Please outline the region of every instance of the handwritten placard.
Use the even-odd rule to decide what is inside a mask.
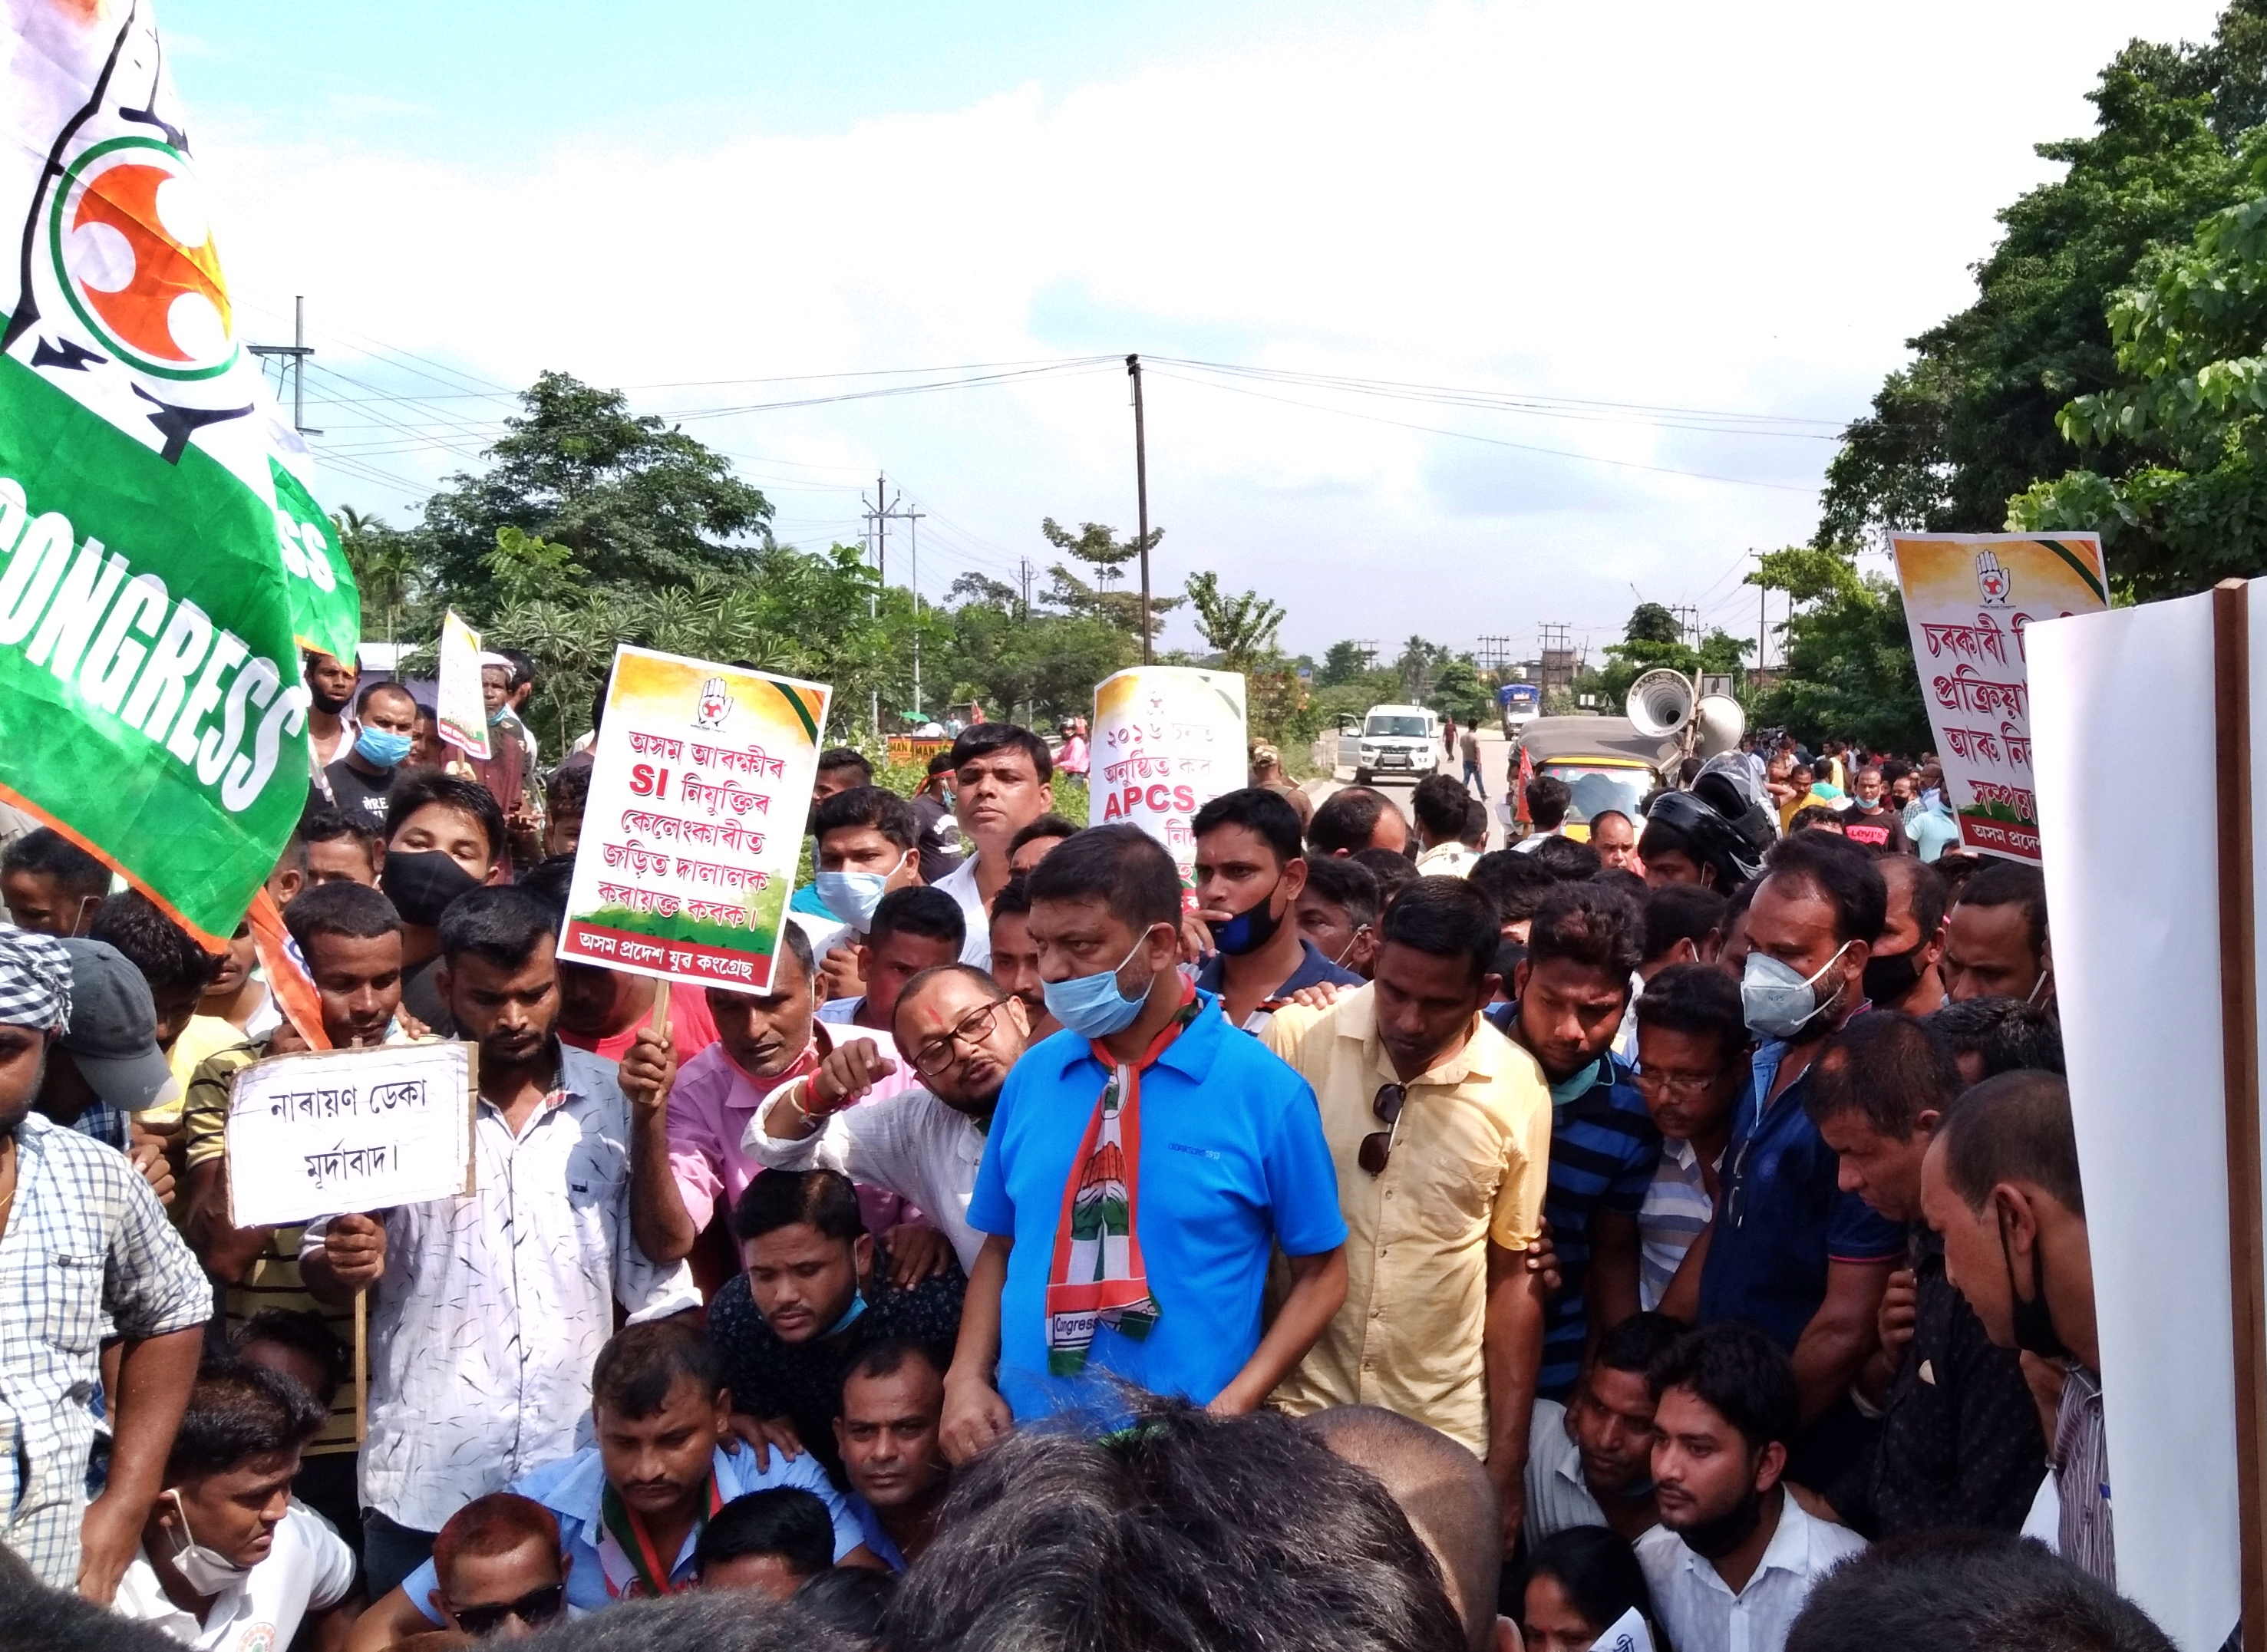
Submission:
[[[825,686],[623,645],[618,651],[593,755],[589,792],[558,955],[563,958],[700,985],[761,993],[768,988],[798,859],[830,693]]]
[[[473,1133],[477,1046],[459,1041],[437,1039],[359,1049],[290,1054],[257,1061],[238,1073],[231,1092],[224,1137],[231,1221],[238,1227],[292,1225],[341,1213],[379,1209],[473,1192]]]
[[[439,653],[437,721],[439,737],[473,756],[486,760],[492,757],[481,660],[481,644],[480,635],[451,610],[444,615]]]
[[[1892,542],[1919,685],[1964,848],[2037,863],[2041,858],[2033,777],[2026,630],[2035,621],[2102,610],[2109,605],[2099,536],[2074,532],[2052,535],[1893,535]]]
[[[1097,686],[1092,728],[1089,825],[1131,821],[1163,843],[1174,858],[1185,886],[1192,885],[1195,847],[1191,820],[1211,798],[1249,784],[1244,681],[1240,674],[1185,667],[1151,667],[1121,671]]]

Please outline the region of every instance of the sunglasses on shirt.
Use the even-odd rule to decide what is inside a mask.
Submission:
[[[1406,1099],[1405,1087],[1399,1083],[1386,1083],[1376,1091],[1372,1102],[1373,1115],[1388,1127],[1363,1137],[1358,1150],[1359,1167],[1375,1178],[1383,1174],[1393,1147],[1399,1118]]]
[[[498,1629],[507,1618],[517,1618],[531,1628],[540,1627],[558,1617],[563,1605],[563,1582],[535,1590],[511,1602],[457,1608],[453,1614],[463,1631],[475,1637],[485,1637]]]

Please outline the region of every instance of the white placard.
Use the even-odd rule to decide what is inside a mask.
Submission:
[[[440,642],[436,715],[439,737],[476,758],[488,761],[492,756],[481,659],[481,637],[451,610],[445,614]]]
[[[2056,980],[2094,1273],[2118,1588],[2188,1652],[2213,1652],[2237,1619],[2239,1568],[2231,1293],[2219,935],[2212,609],[2206,594],[2035,624],[2027,637],[2040,833]],[[2138,764],[2151,801],[2143,829],[2130,812],[2103,806],[2104,763]],[[2267,587],[2253,582],[2254,759],[2267,754],[2258,692],[2267,677],[2260,623],[2267,619]]]
[[[473,1192],[473,1116],[477,1046],[459,1040],[434,1040],[370,1048],[286,1054],[253,1063],[236,1076],[224,1135],[231,1222],[239,1227],[293,1225],[328,1215],[405,1205]]]
[[[1654,1644],[1644,1619],[1636,1607],[1630,1607],[1592,1646],[1592,1652],[1655,1652]]]
[[[1249,785],[1245,685],[1241,674],[1183,667],[1148,666],[1120,671],[1097,686],[1090,747],[1089,826],[1130,821],[1163,842],[1173,856],[1185,888],[1193,882],[1194,842],[1191,824],[1193,815],[1214,797]]]

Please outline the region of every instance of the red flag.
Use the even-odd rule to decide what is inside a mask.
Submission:
[[[1535,771],[1530,753],[1523,745],[1521,748],[1515,805],[1515,818],[1520,823],[1532,825],[1532,819],[1527,800],[1527,787],[1535,779]]]
[[[298,947],[283,923],[282,912],[264,884],[255,896],[247,915],[257,953],[271,992],[278,1005],[311,1049],[327,1050],[333,1047],[324,1028],[318,993]]]

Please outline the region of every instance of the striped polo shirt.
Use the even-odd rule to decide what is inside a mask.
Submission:
[[[1548,1186],[1544,1208],[1565,1283],[1561,1292],[1546,1308],[1545,1339],[1537,1392],[1544,1398],[1564,1400],[1578,1378],[1588,1336],[1587,1285],[1591,1255],[1590,1216],[1598,1208],[1634,1219],[1640,1215],[1661,1158],[1662,1139],[1627,1069],[1609,1054],[1600,1057],[1587,1074],[1552,1086],[1553,1123]],[[1517,1007],[1513,1004],[1494,1007],[1489,1017],[1508,1037],[1516,1023]]]

